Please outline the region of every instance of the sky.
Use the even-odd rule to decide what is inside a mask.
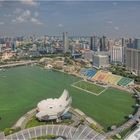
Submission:
[[[75,1],[63,0],[59,1],[49,0],[45,1],[29,0],[20,0],[16,1],[0,0],[0,35],[3,36],[34,35],[32,34],[40,35],[60,35],[64,32],[68,32],[69,35],[74,36],[84,36],[98,35],[100,36],[105,35],[111,37],[133,37],[140,38],[140,1],[81,1],[79,0]]]

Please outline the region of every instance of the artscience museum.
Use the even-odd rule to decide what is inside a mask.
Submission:
[[[66,90],[64,90],[62,94],[59,98],[53,98],[55,99],[50,98],[45,100],[40,101],[37,106],[37,111],[38,111],[36,115],[36,116],[40,121],[43,120],[51,120],[58,119],[64,115],[66,113],[67,113],[70,107],[72,102],[72,98],[69,95],[68,91]]]

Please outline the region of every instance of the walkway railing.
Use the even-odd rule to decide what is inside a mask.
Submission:
[[[75,139],[80,140],[84,139],[89,140],[102,140],[106,138],[103,135],[96,132],[92,129],[89,127],[85,125],[81,125],[77,128],[71,126],[63,125],[43,125],[41,126],[34,127],[26,129],[25,129],[13,134],[9,135],[5,137],[5,140],[21,140],[31,139],[43,136],[51,135],[64,137],[64,138],[73,140]]]

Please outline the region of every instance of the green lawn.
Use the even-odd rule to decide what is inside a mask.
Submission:
[[[82,81],[80,81],[73,84],[73,85],[80,88],[84,90],[86,90],[93,93],[97,94],[97,95],[101,93],[105,88],[101,86],[99,86],[90,82]]]
[[[73,123],[75,121],[68,119],[64,119],[60,122],[58,123],[54,121],[39,121],[34,115],[28,122],[25,127],[28,128],[37,126],[41,125],[45,125],[58,124],[62,124],[69,125]]]
[[[48,71],[36,66],[30,67],[32,66],[23,66],[21,67],[11,68],[4,71],[6,72],[0,71],[0,118],[1,116],[0,125],[0,129],[4,129],[5,127],[9,127],[13,125],[17,120],[20,117],[25,113],[36,106],[39,101],[46,98],[55,97],[59,97],[65,88],[68,90],[73,99],[72,106],[80,109],[88,115],[92,117],[102,125],[105,129],[109,126],[116,124],[120,124],[125,121],[124,116],[125,116],[133,112],[135,110],[131,107],[136,103],[129,93],[110,88],[103,93],[99,96],[96,96],[75,88],[70,85],[77,81],[81,80],[81,79],[73,76],[55,71]]]
[[[48,122],[42,122],[44,121],[41,122],[38,120],[37,119],[34,115],[33,118],[26,124],[26,128],[28,128],[37,126],[41,125],[52,124],[51,122],[47,123]]]

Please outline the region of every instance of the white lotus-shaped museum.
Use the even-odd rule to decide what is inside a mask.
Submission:
[[[72,98],[69,95],[68,91],[66,90],[64,90],[62,94],[59,98],[53,98],[55,99],[50,98],[45,100],[40,101],[37,106],[38,112],[36,115],[36,117],[40,120],[50,120],[57,119],[65,114],[69,109],[72,102]]]

